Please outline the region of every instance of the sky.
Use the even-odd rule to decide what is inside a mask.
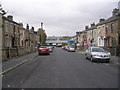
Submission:
[[[24,28],[28,22],[31,28],[32,26],[35,27],[35,31],[36,30],[41,27],[40,24],[42,22],[44,23],[44,27],[43,27],[46,32],[47,36],[73,36],[75,35],[77,31],[82,31],[86,25],[89,25],[93,23],[98,23],[100,18],[104,18],[106,19],[112,16],[112,11],[114,8],[118,8],[118,2],[119,0],[80,0],[1,0],[2,5],[3,9],[7,11],[7,15],[11,15],[14,17],[14,21],[19,22],[24,24]]]

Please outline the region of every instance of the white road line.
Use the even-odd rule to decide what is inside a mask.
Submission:
[[[115,62],[115,64],[120,64],[117,62]]]
[[[111,65],[109,64],[104,64],[107,65]]]

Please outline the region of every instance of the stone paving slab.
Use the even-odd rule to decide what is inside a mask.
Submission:
[[[3,71],[12,67],[15,66],[15,65],[20,63],[33,57],[33,56],[37,56],[38,55],[37,52],[33,52],[35,53],[26,54],[28,55],[21,56],[17,58],[14,58],[10,60],[6,61],[2,63],[2,71]]]

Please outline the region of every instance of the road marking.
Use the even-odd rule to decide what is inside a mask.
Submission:
[[[10,87],[10,85],[7,86]]]
[[[109,64],[104,64],[107,65],[111,65]]]
[[[34,56],[30,59],[24,60],[24,61],[15,65],[14,66],[7,69],[0,73],[1,78],[5,73],[6,73],[16,68],[17,67],[18,67],[23,64],[24,64],[29,61],[30,61],[34,58],[38,56]]]
[[[120,64],[117,62],[115,62],[115,64]]]

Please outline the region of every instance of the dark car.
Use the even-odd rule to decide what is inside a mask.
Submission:
[[[45,54],[49,55],[50,53],[49,48],[45,47],[46,46],[41,46],[38,50],[38,55]]]

